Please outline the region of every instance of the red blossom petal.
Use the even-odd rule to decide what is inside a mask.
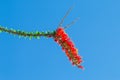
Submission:
[[[77,67],[79,68],[84,69],[84,67],[80,65],[80,66]]]

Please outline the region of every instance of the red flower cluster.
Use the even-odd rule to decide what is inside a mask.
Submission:
[[[56,31],[56,33],[54,39],[60,46],[62,46],[63,51],[65,52],[69,59],[72,63],[74,65],[75,65],[80,68],[83,69],[83,66],[80,65],[82,61],[81,56],[78,55],[78,51],[75,47],[73,43],[70,39],[68,35],[67,35],[62,27],[59,27]]]

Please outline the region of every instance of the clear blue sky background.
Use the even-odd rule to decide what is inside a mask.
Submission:
[[[0,33],[0,80],[120,80],[120,24],[120,0],[0,0],[0,25],[10,28],[18,29],[28,31],[37,31],[35,30],[44,31],[51,31],[56,29],[60,21],[66,12],[73,4],[75,5],[72,11],[66,19],[63,25],[64,26],[69,23],[77,17],[80,17],[79,21],[66,30],[69,35],[75,44],[79,51],[79,54],[83,57],[84,63],[81,64],[86,68],[83,71],[71,65],[64,52],[62,51],[60,46],[53,41],[53,39],[48,39],[43,37],[39,40],[35,39],[31,40],[22,38],[19,39],[18,36],[14,36],[4,33]]]

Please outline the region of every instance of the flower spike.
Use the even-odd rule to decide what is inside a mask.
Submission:
[[[75,47],[74,43],[73,43],[67,34],[64,30],[64,28],[60,27],[56,30],[56,33],[54,37],[55,42],[57,42],[62,48],[62,49],[66,54],[68,58],[72,63],[74,65],[79,66],[77,67],[83,69],[82,65],[81,67],[81,63],[82,61],[81,56],[78,55],[78,49],[76,48]]]

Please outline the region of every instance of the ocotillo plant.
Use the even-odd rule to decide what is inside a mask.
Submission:
[[[78,50],[75,46],[71,39],[70,39],[68,35],[65,31],[65,29],[72,25],[74,23],[75,23],[76,20],[72,21],[71,23],[64,27],[62,27],[62,22],[63,24],[64,20],[70,12],[72,8],[70,8],[65,15],[59,24],[57,29],[53,31],[49,32],[38,32],[40,31],[32,32],[27,32],[19,30],[9,29],[5,27],[0,26],[0,32],[6,32],[10,34],[16,35],[24,37],[27,37],[31,39],[33,38],[37,38],[38,39],[42,36],[50,38],[53,38],[55,42],[57,42],[62,48],[62,49],[66,54],[68,58],[71,62],[72,64],[77,66],[79,68],[83,69],[83,66],[81,66],[82,60],[80,55],[78,55]]]

